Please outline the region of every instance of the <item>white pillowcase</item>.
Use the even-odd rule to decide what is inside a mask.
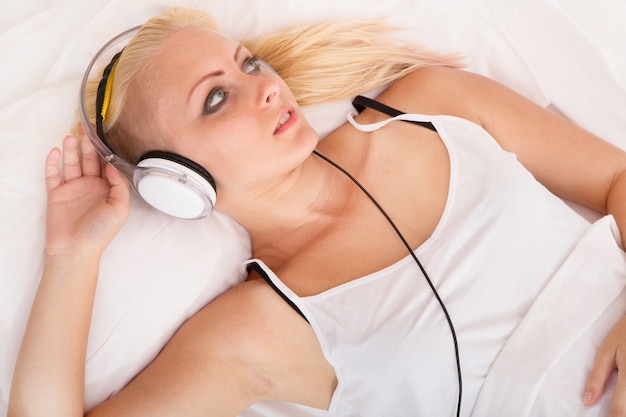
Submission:
[[[86,382],[87,406],[95,405],[110,394],[110,390],[120,388],[152,360],[181,324],[217,294],[242,281],[244,277],[241,263],[251,255],[247,232],[231,219],[217,212],[202,220],[190,221],[180,220],[157,212],[135,197],[132,204],[131,216],[105,252],[102,258],[87,355]]]

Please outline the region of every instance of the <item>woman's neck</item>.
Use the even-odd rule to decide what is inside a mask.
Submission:
[[[340,171],[313,153],[303,164],[284,178],[263,190],[257,192],[238,203],[227,199],[222,206],[222,211],[230,215],[249,231],[252,243],[253,255],[267,261],[271,259],[277,262],[288,259],[300,250],[310,244],[332,224],[344,214],[354,188]]]

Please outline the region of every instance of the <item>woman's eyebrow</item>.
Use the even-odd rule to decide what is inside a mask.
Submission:
[[[224,70],[218,70],[207,74],[201,77],[192,87],[188,96],[187,103],[191,97],[198,86],[208,79],[213,77],[220,76],[224,74]],[[238,61],[240,52],[243,46],[242,44],[239,44],[236,49],[233,56],[234,61],[236,62]]]
[[[233,58],[236,63],[238,61],[240,52],[243,46],[242,44],[239,44],[236,49]]]

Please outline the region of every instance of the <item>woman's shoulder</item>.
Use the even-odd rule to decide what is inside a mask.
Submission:
[[[334,370],[325,359],[313,330],[308,322],[302,317],[269,285],[261,278],[253,276],[253,278],[228,290],[211,302],[192,319],[198,321],[189,332],[197,344],[198,334],[205,333],[205,341],[215,346],[219,353],[216,357],[231,361],[252,371],[252,377],[266,387],[271,387],[267,398],[296,402],[308,402],[311,406],[326,407],[330,399],[326,393],[331,392],[335,382]],[[207,327],[214,328],[207,335]],[[297,370],[294,374],[289,370]]]
[[[188,328],[183,330],[198,340],[200,336],[211,343],[212,347],[225,354],[248,358],[260,362],[274,361],[277,352],[282,351],[296,353],[302,349],[309,350],[317,343],[314,333],[309,323],[285,301],[279,293],[262,279],[252,274],[253,278],[226,291],[204,307],[184,325]],[[289,358],[285,352],[282,359],[298,361],[298,357]]]
[[[324,367],[323,354],[309,355],[316,350],[298,345],[315,336],[307,335],[307,331],[312,333],[307,323],[294,313],[292,318],[288,313],[281,312],[284,302],[274,299],[271,288],[262,282],[255,280],[234,286],[208,304],[185,322],[151,364],[117,395],[102,405],[94,415],[119,415],[119,410],[136,415],[146,415],[157,409],[162,416],[173,409],[183,413],[229,415],[236,415],[254,403],[271,399],[300,402],[311,398],[309,391],[315,393],[311,405],[324,408],[329,402],[328,393],[334,385],[334,375],[330,366],[326,364],[327,370],[322,380],[314,371]],[[291,374],[291,368],[302,372]]]
[[[298,321],[306,322],[296,314],[274,290],[261,279],[252,279],[231,288],[223,293],[197,313],[190,321],[199,321],[199,332],[208,330],[205,322],[211,322],[211,326],[219,326],[222,340],[227,349],[234,349],[243,340],[249,341],[256,338],[264,343],[258,345],[255,349],[262,349],[263,345],[273,341],[266,338],[267,333],[272,327],[281,328],[285,326],[302,324]],[[212,324],[216,317],[219,317],[219,324]],[[293,314],[294,320],[288,320]],[[280,336],[275,340],[280,343]]]
[[[479,121],[473,104],[477,94],[486,94],[481,85],[492,82],[479,75],[464,70],[441,66],[428,66],[409,73],[392,84],[379,95],[378,100],[407,113],[417,113],[434,115],[443,114],[456,116],[477,122]]]

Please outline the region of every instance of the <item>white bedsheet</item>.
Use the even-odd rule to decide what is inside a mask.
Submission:
[[[237,38],[269,32],[291,24],[316,22],[346,17],[383,17],[408,28],[405,37],[442,51],[464,52],[468,69],[493,77],[540,104],[551,108],[626,150],[626,25],[626,4],[621,0],[396,0],[323,0],[304,2],[297,0],[194,0],[98,0],[27,0],[0,4],[0,415],[5,415],[13,365],[41,268],[44,226],[45,192],[43,177],[43,159],[50,148],[58,145],[74,120],[80,78],[90,58],[108,38],[175,4],[211,11],[228,34]],[[92,406],[120,387],[154,356],[180,323],[219,292],[241,279],[238,264],[250,254],[246,233],[230,220],[219,215],[200,222],[178,221],[152,211],[134,199],[132,215],[103,257],[87,366],[87,402]],[[343,121],[349,101],[313,107],[306,110],[321,136]]]

